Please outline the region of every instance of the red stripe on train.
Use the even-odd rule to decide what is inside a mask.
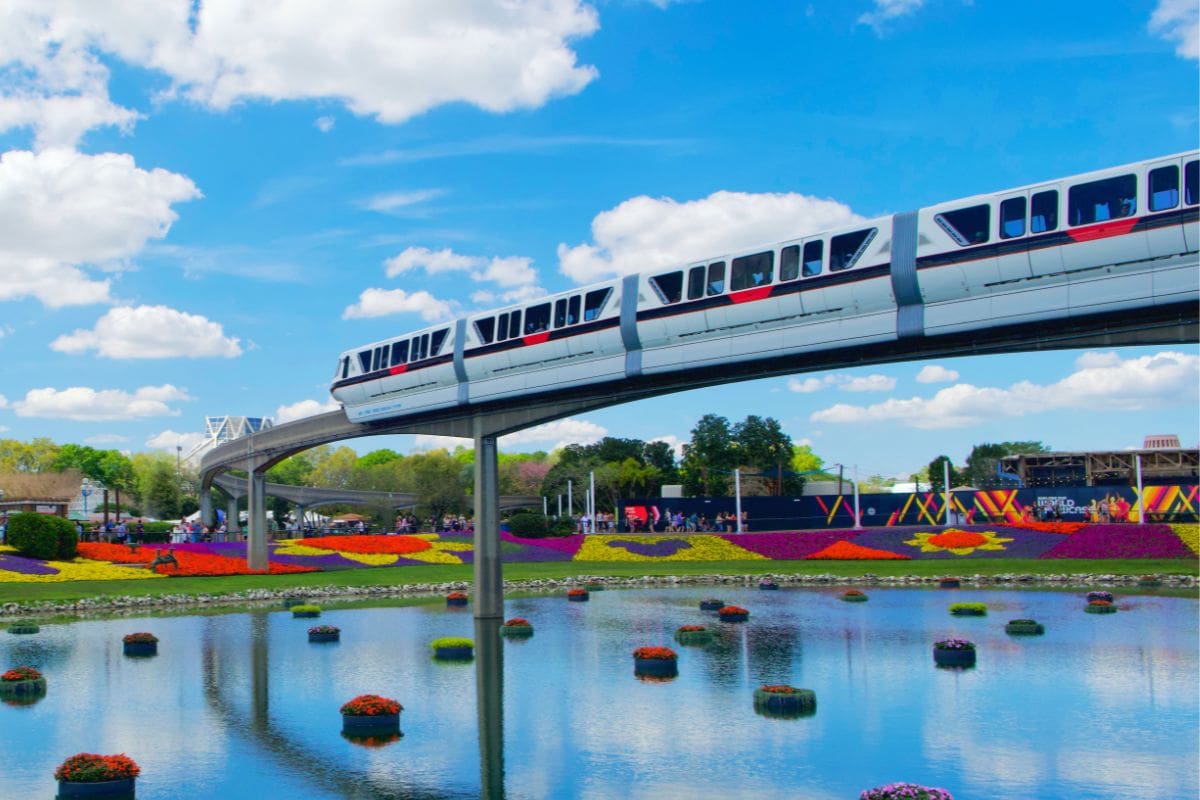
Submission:
[[[526,346],[540,344],[549,340],[550,336],[550,331],[545,331],[540,333],[523,336],[522,340]]]
[[[397,375],[405,373],[408,369],[408,365],[400,365],[396,366],[390,367],[389,372],[390,375]]]
[[[761,300],[769,296],[773,287],[769,285],[754,288],[731,293],[728,295],[731,302],[735,304],[744,302]]]
[[[1067,231],[1070,238],[1076,242],[1082,242],[1129,234],[1139,220],[1134,217],[1124,219],[1106,222],[1091,226]]]

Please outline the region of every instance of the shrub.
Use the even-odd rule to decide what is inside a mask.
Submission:
[[[514,536],[524,538],[542,538],[549,535],[549,527],[546,519],[543,515],[525,512],[519,512],[510,516],[508,523],[510,533]]]
[[[979,602],[961,602],[952,604],[949,608],[951,614],[962,616],[983,616],[987,614],[987,607],[985,603]]]
[[[320,612],[321,610],[320,606],[313,604],[300,604],[291,606],[291,611],[296,612],[305,613]]]
[[[18,513],[9,516],[7,532],[7,543],[16,548],[20,555],[31,558],[69,560],[75,558],[78,539],[73,523],[60,517],[34,513]]]
[[[431,648],[436,651],[441,648],[473,648],[473,640],[468,638],[460,637],[441,637],[434,640],[430,643]]]
[[[569,536],[575,534],[575,525],[572,519],[566,517],[562,517],[549,522],[549,536],[558,537]]]

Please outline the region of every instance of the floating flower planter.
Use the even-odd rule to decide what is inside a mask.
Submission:
[[[157,655],[158,638],[151,633],[145,632],[136,632],[123,636],[123,655],[140,657]]]
[[[88,798],[110,800],[122,800],[135,797],[135,780],[141,770],[134,761],[123,754],[111,755],[102,755],[87,753],[78,753],[65,760],[55,771],[55,777],[59,783],[58,798]]]
[[[1008,622],[1005,626],[1005,632],[1010,635],[1043,635],[1045,630],[1043,625],[1031,619],[1016,619]]]
[[[315,618],[320,616],[322,610],[319,606],[311,604],[298,604],[291,607],[293,618]]]
[[[703,625],[684,625],[677,628],[674,637],[677,642],[682,645],[705,645],[712,641],[713,637],[713,633]]]
[[[1106,601],[1110,603],[1114,601],[1114,597],[1112,593],[1107,591],[1089,591],[1086,596],[1086,601],[1101,600]]]
[[[518,638],[523,637],[529,637],[533,635],[534,629],[527,619],[517,617],[510,619],[503,623],[499,630],[501,635]]]
[[[25,635],[38,633],[41,627],[36,624],[22,621],[11,624],[7,629],[10,634]]]
[[[986,616],[987,612],[987,608],[986,604],[979,602],[962,602],[953,604],[948,608],[951,614],[957,616]]]
[[[294,597],[285,597],[282,601],[283,609],[288,610],[305,603],[304,598]]]
[[[718,609],[718,618],[723,622],[743,622],[748,620],[749,615],[749,611],[740,607],[730,605]]]
[[[467,638],[457,637],[441,637],[431,642],[431,647],[434,653],[434,657],[439,660],[471,660],[473,656],[473,641]]]
[[[567,591],[567,600],[575,602],[586,602],[589,598],[589,594],[586,589],[578,588],[573,588]]]
[[[700,600],[699,607],[701,611],[717,611],[727,605],[724,600],[713,598]]]
[[[1162,580],[1155,576],[1140,576],[1137,582],[1137,586],[1145,588],[1154,588],[1162,586]]]
[[[355,745],[366,748],[382,748],[394,742],[398,741],[402,738],[402,734],[398,731],[392,733],[378,734],[365,734],[351,733],[343,730],[341,734],[342,738]]]
[[[45,679],[37,669],[29,666],[23,666],[11,669],[0,675],[0,697],[6,700],[13,699],[21,700],[38,698],[44,695],[47,689],[47,684]]]
[[[466,606],[468,603],[468,595],[462,592],[451,592],[446,597],[446,605],[449,607],[457,607]]]
[[[862,591],[855,589],[850,589],[843,593],[840,597],[841,600],[848,602],[864,602],[868,600],[868,596]]]
[[[969,641],[961,639],[949,639],[935,642],[933,650],[934,661],[938,666],[949,667],[967,667],[974,666],[976,662],[976,653],[975,644]]]
[[[785,685],[765,685],[754,691],[753,702],[756,712],[767,716],[790,717],[809,716],[816,713],[816,697],[814,691]]]
[[[944,589],[955,588],[961,588],[961,581],[955,577],[944,577],[939,580],[939,587]]]
[[[901,782],[862,791],[859,800],[954,800],[951,794],[944,789],[929,787],[905,782]]]
[[[312,627],[308,629],[308,641],[312,643],[335,642],[340,641],[340,630],[338,627],[329,625],[321,625]]]
[[[652,647],[638,647],[633,653],[635,675],[640,676],[663,678],[675,677],[678,673],[677,662],[677,654],[668,647],[650,646]]]
[[[340,710],[343,722],[342,734],[357,737],[366,737],[389,736],[399,734],[399,719],[402,708],[400,703],[392,699],[372,694],[363,694],[355,697],[343,705]]]
[[[771,579],[765,579],[759,582],[759,590],[777,590],[780,588],[778,583]]]
[[[601,583],[595,582],[590,582],[585,585],[585,589],[590,592],[601,591],[605,590],[605,585]]]
[[[1088,602],[1084,609],[1086,613],[1101,614],[1110,614],[1117,612],[1117,607],[1111,602],[1103,600],[1093,600]]]

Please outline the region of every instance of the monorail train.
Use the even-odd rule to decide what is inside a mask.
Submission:
[[[493,311],[474,313],[450,322],[343,352],[330,388],[351,422],[363,422],[651,374],[717,367],[725,363],[1017,323],[1200,300],[1198,253],[1199,152],[1193,151],[885,216],[756,249],[626,276]]]

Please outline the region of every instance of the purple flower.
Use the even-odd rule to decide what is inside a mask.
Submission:
[[[578,550],[583,540],[583,536],[579,534],[565,537],[554,537],[533,539],[516,537],[506,531],[501,531],[501,538],[502,542],[508,542],[552,550],[564,553],[568,553],[573,557]]]
[[[42,561],[0,553],[0,570],[13,572],[28,575],[54,575],[59,573],[58,569],[49,566]]]
[[[722,538],[744,549],[764,556],[773,560],[801,560],[841,540],[852,541],[860,534],[856,531],[822,531],[752,533],[742,534],[724,534]]]
[[[1039,557],[1049,559],[1067,558],[1100,559],[1143,558],[1147,559],[1196,558],[1194,554],[1167,525],[1159,524],[1138,525],[1126,524],[1092,524],[1076,533],[1065,536],[1059,544]]]

